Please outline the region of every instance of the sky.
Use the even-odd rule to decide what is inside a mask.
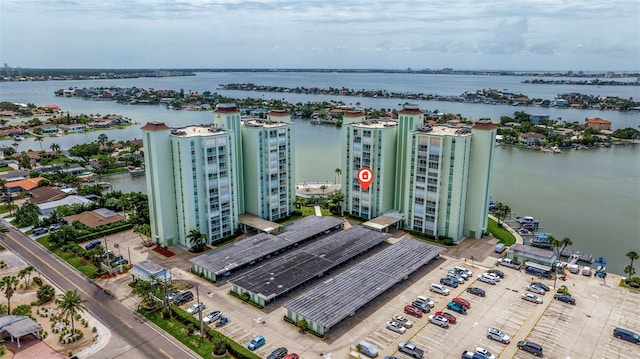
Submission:
[[[439,69],[447,67],[457,70],[571,71],[640,71],[640,0],[393,0],[389,1],[335,0],[210,0],[82,0],[0,0],[0,63],[15,67],[50,68],[258,68]]]

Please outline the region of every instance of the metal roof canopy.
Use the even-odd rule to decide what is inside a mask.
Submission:
[[[392,212],[386,213],[382,215],[372,219],[362,224],[363,226],[380,231],[384,230],[393,225],[403,220],[404,216],[399,212]]]
[[[266,220],[259,217],[255,215],[247,213],[245,213],[238,216],[238,222],[252,228],[254,228],[261,232],[270,233],[274,231],[277,231],[280,225],[277,223]]]
[[[309,216],[292,223],[284,226],[286,231],[277,236],[265,233],[261,233],[247,238],[189,260],[193,263],[200,266],[204,269],[217,275],[219,275],[250,263],[280,250],[316,236],[324,232],[343,225],[343,220],[331,217],[323,217]]]
[[[18,347],[20,347],[20,343],[19,338],[23,336],[28,334],[32,334],[39,338],[38,331],[43,328],[36,322],[32,319],[26,316],[6,315],[8,316],[0,316],[0,333],[7,332],[14,338],[18,339]]]
[[[385,241],[390,235],[360,226],[355,226],[319,240],[304,247],[288,253],[274,260],[260,266],[229,282],[249,291],[268,301],[278,297],[314,278],[322,276],[324,273],[358,255]]]
[[[359,309],[430,261],[444,250],[440,247],[412,239],[404,238],[395,244],[344,272],[328,280],[285,304],[284,307],[323,326],[327,330],[345,318],[352,315]]]

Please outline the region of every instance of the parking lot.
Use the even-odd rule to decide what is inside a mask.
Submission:
[[[359,340],[366,340],[379,349],[381,359],[387,355],[410,358],[397,350],[399,341],[410,342],[424,350],[426,358],[459,358],[463,351],[482,347],[501,358],[534,358],[531,354],[517,350],[517,342],[525,339],[542,345],[545,358],[640,358],[640,346],[616,339],[611,334],[614,327],[620,326],[640,333],[640,293],[618,287],[619,276],[609,275],[605,282],[601,279],[570,273],[566,281],[558,280],[556,287],[566,285],[578,304],[574,306],[553,299],[553,281],[534,278],[522,272],[504,267],[495,267],[496,259],[491,256],[494,243],[489,240],[476,240],[468,246],[477,260],[472,264],[457,246],[455,250],[456,257],[444,256],[421,269],[383,294],[377,301],[367,305],[335,327],[322,340],[309,333],[301,333],[297,327],[284,321],[285,310],[281,305],[306,289],[296,291],[260,310],[230,295],[230,283],[211,283],[173,265],[171,273],[182,289],[191,288],[195,295],[194,285],[198,285],[201,301],[207,305],[203,315],[219,309],[231,322],[217,329],[244,346],[255,336],[262,335],[266,338],[266,344],[255,351],[264,358],[275,349],[283,346],[305,358],[342,358],[359,357],[354,349]],[[436,303],[430,314],[444,310],[457,316],[457,323],[444,328],[428,323],[427,314],[420,319],[403,314],[404,305],[411,303],[419,295],[427,296]],[[430,283],[437,283],[454,265],[472,269],[474,275],[445,297],[429,291]],[[543,296],[543,304],[537,304],[523,300],[521,296],[532,279],[543,282],[552,289]],[[415,324],[402,335],[386,329],[386,323],[396,313],[411,319]],[[496,286],[477,281],[477,275],[491,268],[498,268],[507,275]],[[453,297],[463,297],[472,303],[465,316],[445,309],[447,303]],[[486,331],[490,327],[498,328],[512,338],[508,345],[487,338]],[[486,290],[486,297],[479,297],[465,292],[470,285]],[[162,258],[149,250],[146,256],[163,265]],[[126,301],[133,306],[138,300],[130,296]],[[181,306],[185,309],[195,303],[195,299]],[[173,258],[166,263],[178,263],[181,259]]]

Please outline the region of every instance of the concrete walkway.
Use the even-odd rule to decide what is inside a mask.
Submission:
[[[319,217],[322,217],[322,215],[321,211],[320,206],[314,206],[315,211],[315,215]]]
[[[502,220],[503,228],[507,230],[512,234],[513,234],[516,240],[516,244],[524,244],[524,241],[522,237],[517,231],[512,228],[506,223]],[[499,223],[497,217],[489,213],[489,217]]]

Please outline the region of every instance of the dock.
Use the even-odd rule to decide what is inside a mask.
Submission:
[[[561,252],[561,257],[565,257],[569,258],[570,265],[571,264],[576,264],[576,262],[580,261],[589,263],[593,263],[594,260],[593,255],[585,253],[580,253],[582,252],[576,250],[572,251],[566,249]]]

